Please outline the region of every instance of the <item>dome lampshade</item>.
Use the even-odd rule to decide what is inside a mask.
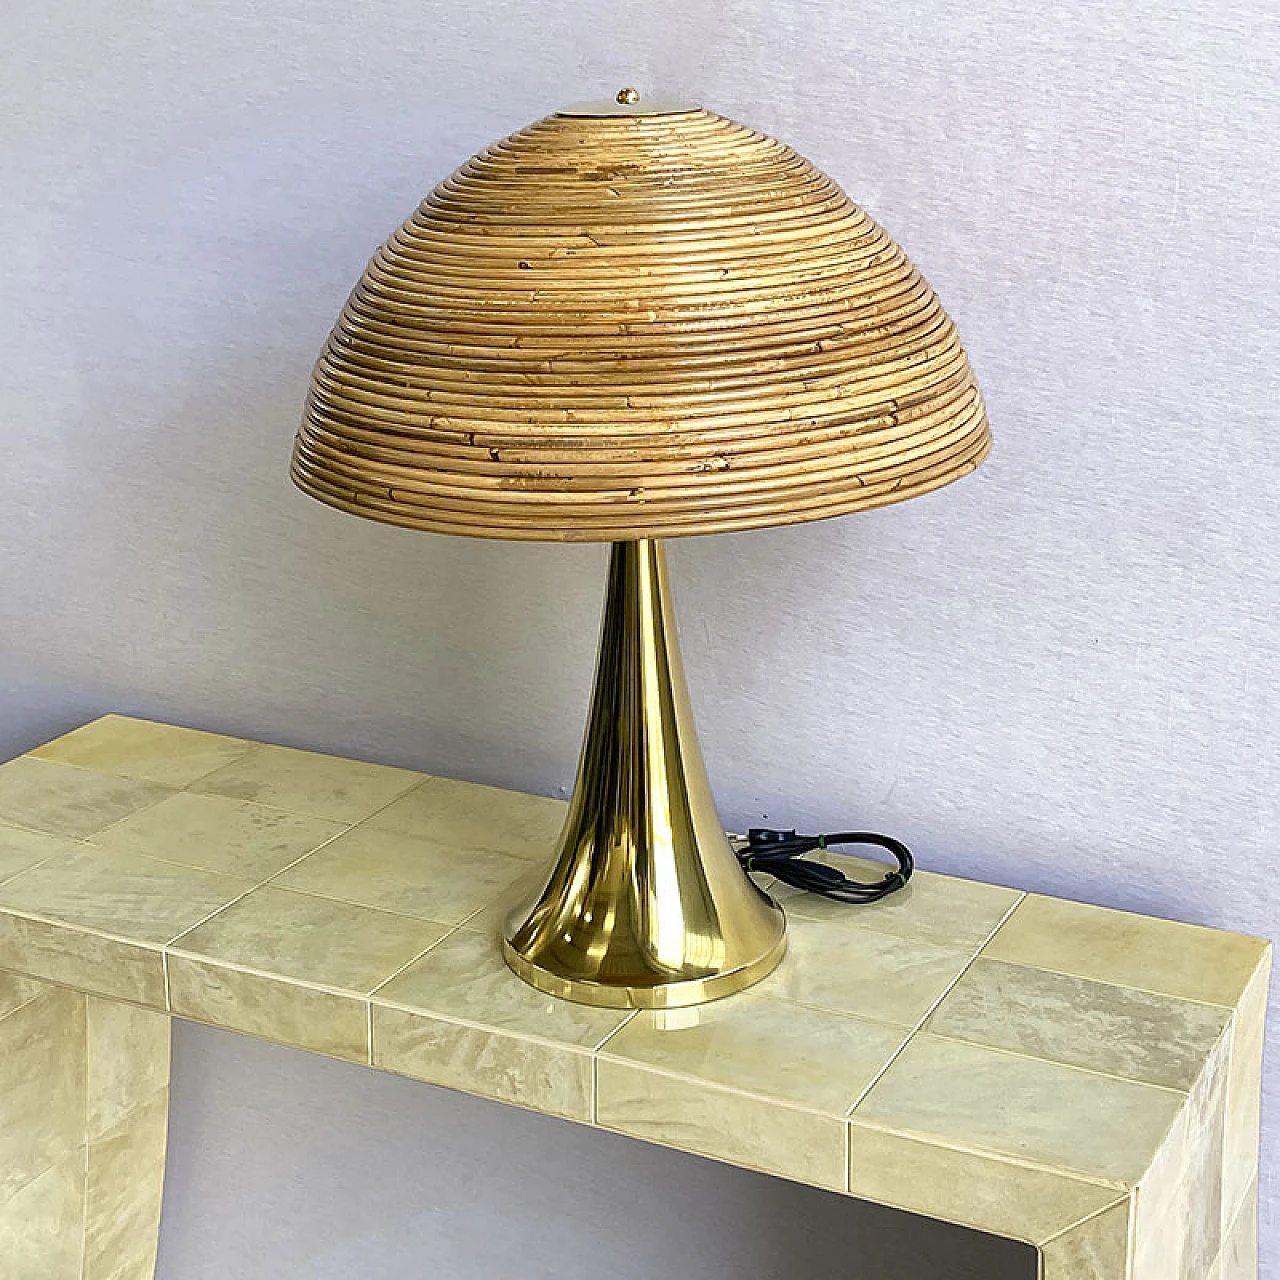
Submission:
[[[347,303],[317,365],[294,457],[294,480],[315,498],[370,518],[435,532],[513,539],[616,540],[724,532],[829,517],[912,497],[950,482],[976,467],[990,445],[983,404],[955,329],[933,292],[896,243],[829,178],[781,142],[699,108],[647,109],[638,104],[620,114],[557,113],[491,145],[439,185],[375,255]]]

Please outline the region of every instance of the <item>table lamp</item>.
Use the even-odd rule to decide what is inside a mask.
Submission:
[[[689,709],[661,540],[815,520],[916,497],[967,474],[991,445],[982,401],[953,324],[901,248],[830,179],[781,142],[691,104],[645,100],[626,88],[614,100],[566,108],[485,149],[440,184],[372,258],[317,362],[290,469],[295,483],[324,503],[367,518],[426,531],[501,539],[611,542],[612,548],[592,701],[574,790],[546,886],[506,923],[503,948],[510,968],[541,991],[594,1005],[670,1009],[744,990],[776,966],[785,948],[784,914],[745,874],[718,818]]]

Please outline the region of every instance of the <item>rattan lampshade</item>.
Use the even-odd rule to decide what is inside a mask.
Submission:
[[[924,279],[886,232],[808,161],[772,138],[699,108],[647,108],[642,105],[607,114],[570,110],[547,117],[481,152],[436,188],[375,256],[352,294],[316,367],[293,462],[295,483],[322,501],[373,519],[435,532],[513,539],[614,541],[730,531],[829,517],[901,500],[944,485],[973,469],[990,447],[984,407],[953,325]]]

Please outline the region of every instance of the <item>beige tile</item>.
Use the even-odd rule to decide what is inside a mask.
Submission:
[[[1221,1164],[1230,1040],[1225,1036],[1211,1052],[1183,1107],[1137,1186],[1133,1233],[1132,1280],[1205,1280],[1212,1268],[1221,1244]]]
[[[850,1190],[853,1195],[941,1220],[1038,1245],[1115,1202],[1121,1193],[1114,1187],[1014,1162],[866,1127],[856,1121],[851,1127]]]
[[[844,1190],[846,1123],[837,1117],[782,1104],[691,1079],[662,1074],[642,1066],[603,1057],[597,1063],[597,1122],[603,1127],[646,1140],[832,1190]]]
[[[553,854],[567,808],[565,801],[442,778],[432,777],[373,817],[370,825],[432,840],[460,852],[469,851],[492,851],[539,862],[548,862]]]
[[[78,1149],[0,1205],[0,1257],[3,1261],[5,1280],[81,1280],[82,1229],[85,1159]]]
[[[1234,1217],[1248,1188],[1256,1181],[1258,1168],[1263,1052],[1271,955],[1269,951],[1248,986],[1234,1015],[1227,1090],[1223,1159],[1223,1230]]]
[[[491,933],[498,937],[502,936],[507,919],[517,908],[524,914],[530,909],[547,883],[549,872],[545,867],[530,867],[524,874],[501,891],[483,908],[466,920],[467,929]]]
[[[1059,1236],[1043,1247],[1042,1254],[1042,1280],[1126,1280],[1128,1263],[1128,1242],[1130,1206],[1127,1198]]]
[[[341,991],[365,995],[446,934],[446,926],[269,886],[261,887],[176,941],[171,953],[179,953]]]
[[[1137,1188],[1133,1280],[1202,1280],[1210,1271],[1221,1246],[1221,1163],[1227,1074],[1230,1044],[1225,1038],[1210,1057],[1183,1110]]]
[[[50,857],[73,850],[77,847],[77,842],[69,838],[11,827],[0,824],[0,883]]]
[[[1031,895],[1022,901],[985,949],[988,957],[1187,999],[1234,1008],[1269,944],[1251,937],[1074,902]]]
[[[200,793],[217,794],[282,808],[291,812],[350,824],[361,821],[420,782],[423,775],[404,770],[270,745],[257,745],[237,760],[194,783],[191,789]]]
[[[858,1107],[854,1117],[890,1129],[968,1149],[1006,1155],[1064,1171],[1090,1175],[1126,1186],[1136,1183],[1183,1106],[1185,1094],[941,1038],[919,1032]]]
[[[1241,1205],[1224,1238],[1219,1260],[1220,1272],[1219,1280],[1258,1280],[1258,1186],[1255,1182],[1245,1192]]]
[[[908,1033],[903,1029],[747,993],[685,1010],[642,1012],[625,1025],[603,1048],[604,1055],[842,1117],[902,1045]]]
[[[140,855],[82,845],[75,850],[49,859],[0,886],[0,912],[7,908],[78,928],[91,929],[141,943],[163,944],[250,888],[248,881],[173,864]]]
[[[1017,890],[917,870],[905,888],[876,903],[852,906],[775,883],[768,891],[784,906],[789,918],[803,918],[827,922],[846,921],[853,917],[865,927],[912,940],[976,952],[1023,895]],[[891,869],[886,864],[828,853],[818,859],[840,868],[848,877],[874,882]]]
[[[152,1280],[158,1240],[167,1136],[168,1093],[166,1089],[132,1112],[89,1146],[87,1192],[85,1202],[85,1246],[83,1280]]]
[[[577,1048],[594,1049],[629,1017],[629,1011],[597,1008],[560,999],[541,993],[512,974],[504,962],[498,936],[466,928],[457,930],[376,992],[375,1004],[395,1005],[412,1012],[422,1011]]]
[[[463,1024],[375,1003],[372,1010],[374,1066],[407,1076],[554,1115],[584,1121],[590,1119],[591,1059],[587,1052],[544,1041]]]
[[[346,824],[297,814],[228,797],[184,792],[173,795],[93,836],[93,845],[137,853],[258,882],[269,877],[346,830]]]
[[[165,991],[162,951],[159,947],[147,947],[9,913],[0,908],[0,967],[85,991],[164,1009]]]
[[[180,939],[168,957],[171,1004],[175,1014],[337,1057],[366,1061],[368,1053],[368,1011],[364,996],[448,932],[444,925],[264,886]]]
[[[45,989],[44,984],[32,978],[0,970],[0,1020],[21,1007]]]
[[[970,953],[861,928],[852,916],[820,922],[794,917],[788,919],[787,952],[779,968],[756,988],[757,993],[906,1027],[916,1026],[970,962]]]
[[[31,752],[32,756],[125,777],[135,778],[181,787],[233,761],[253,745],[248,741],[217,734],[112,714],[95,720]]]
[[[373,1008],[374,1064],[384,1069],[581,1121],[590,1117],[591,1050],[631,1015],[626,1011],[593,1008],[544,995],[520,980],[505,966],[497,932],[456,931],[375,994]]]
[[[77,993],[51,987],[0,1022],[0,1203],[69,1155],[82,1143],[85,1132],[85,998]]]
[[[116,821],[171,794],[169,789],[154,783],[122,778],[26,755],[0,766],[0,821],[53,834],[81,838],[89,836]]]
[[[170,1055],[170,1019],[168,1014],[90,995],[88,999],[88,1134],[92,1139],[103,1135],[126,1115],[169,1083]]]
[[[1185,1274],[1189,1280],[1206,1274],[1220,1251],[1223,1236],[1222,1223],[1223,1156],[1230,1047],[1230,1037],[1225,1037],[1209,1058],[1203,1073],[1190,1093],[1186,1110],[1188,1142],[1185,1179],[1187,1191],[1186,1209],[1183,1218],[1186,1228]]]
[[[353,993],[340,993],[277,977],[271,977],[171,953],[167,961],[173,1014],[285,1045],[360,1063],[368,1063],[368,1005],[364,998]]]
[[[290,888],[448,924],[459,924],[528,872],[528,862],[501,854],[475,850],[458,852],[442,844],[361,825],[278,876],[275,883]]]
[[[972,965],[928,1021],[929,1031],[978,1044],[1188,1091],[1229,1021],[1229,1011],[1217,1007],[1013,964],[980,958]]]
[[[1188,1147],[1188,1128],[1186,1112],[1179,1116],[1144,1177],[1138,1192],[1135,1210],[1132,1280],[1183,1280],[1186,1239],[1185,1224],[1181,1217],[1186,1201],[1186,1154]]]

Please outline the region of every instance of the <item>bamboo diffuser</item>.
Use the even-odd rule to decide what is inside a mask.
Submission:
[[[371,259],[318,360],[291,464],[294,482],[320,501],[360,516],[426,531],[503,539],[608,541],[612,547],[594,691],[575,788],[545,887],[506,923],[503,951],[512,970],[541,990],[593,1005],[658,1008],[690,1005],[741,990],[768,974],[785,951],[783,912],[743,872],[717,815],[693,726],[666,580],[662,539],[816,520],[916,497],[969,473],[991,444],[981,397],[952,322],[907,256],[833,181],[782,143],[694,105],[644,101],[629,88],[611,101],[566,108],[486,148],[438,186]]]

